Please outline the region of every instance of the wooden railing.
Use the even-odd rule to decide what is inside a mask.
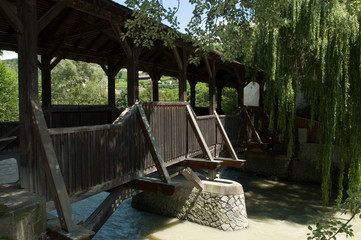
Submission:
[[[111,124],[114,120],[120,113],[118,109],[114,107],[105,106],[101,105],[83,105],[79,106],[67,105],[53,105],[45,110],[44,114],[47,124],[49,128],[68,127],[84,126],[95,125],[107,124]]]
[[[131,114],[119,124],[112,124],[78,127],[49,129],[51,138],[68,193],[72,201],[76,201],[97,193],[104,191],[128,182],[137,177],[156,171],[155,165],[145,139],[142,133],[135,114]],[[146,103],[142,104],[166,167],[182,161],[187,157],[192,157],[203,153],[187,119],[186,110],[186,103]],[[197,118],[197,122],[207,144],[214,154],[218,155],[222,147],[223,140],[215,124],[215,116],[203,116]],[[50,200],[49,190],[40,180],[46,177],[38,177],[34,191],[47,196]]]

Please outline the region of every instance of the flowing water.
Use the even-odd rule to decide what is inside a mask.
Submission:
[[[199,240],[203,239],[212,240],[242,239],[251,240],[287,240],[291,239],[300,240],[306,240],[308,231],[307,226],[314,216],[318,216],[318,210],[322,210],[322,203],[320,199],[321,194],[318,186],[314,185],[271,180],[260,177],[250,175],[234,170],[227,170],[224,177],[240,182],[243,186],[246,196],[246,204],[249,221],[249,228],[232,232],[227,232],[176,219],[159,216],[136,210],[131,207],[131,199],[125,200],[93,239],[100,240],[121,240],[125,239],[130,240],[140,239],[159,240]],[[107,193],[102,193],[77,203],[73,205],[74,210],[77,221],[85,220],[86,218],[107,195]],[[361,239],[361,220],[355,220],[354,225],[355,237],[350,239]],[[336,239],[347,239],[341,236]]]

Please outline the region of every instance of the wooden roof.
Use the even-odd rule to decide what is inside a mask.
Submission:
[[[37,0],[38,34],[38,48],[39,54],[46,53],[55,58],[62,59],[70,59],[87,62],[95,63],[105,66],[109,63],[109,59],[126,67],[126,63],[127,56],[121,41],[114,26],[124,32],[124,21],[131,16],[132,11],[125,7],[109,0]],[[162,42],[158,41],[151,49],[142,48],[139,58],[139,69],[147,72],[155,68],[164,75],[178,77],[179,70],[176,58],[172,50],[164,46]],[[244,66],[238,62],[226,63],[221,61],[220,52],[213,52],[207,58],[217,62],[217,67],[216,84],[220,86],[237,87],[237,73],[240,77],[244,71]],[[7,50],[17,51],[17,34],[15,29],[11,23],[6,18],[0,7],[0,49]],[[188,80],[196,82],[208,82],[208,73],[205,61],[201,61],[200,66],[188,65]],[[189,43],[179,40],[176,44],[179,50],[184,48],[191,53],[194,49]],[[4,0],[0,3],[4,9],[16,11],[16,7],[11,4],[16,1],[9,1],[5,4]],[[242,83],[248,81],[242,78]]]

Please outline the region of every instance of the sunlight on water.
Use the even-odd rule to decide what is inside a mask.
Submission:
[[[204,239],[211,240],[241,239],[252,240],[306,240],[308,231],[307,226],[312,219],[312,217],[317,215],[317,210],[322,209],[318,186],[300,184],[278,181],[273,181],[258,177],[246,175],[237,171],[231,170],[225,175],[230,178],[240,182],[243,186],[246,194],[246,201],[249,220],[249,228],[232,232],[227,232],[172,218],[168,218],[139,211],[132,208],[130,199],[125,200],[93,239],[98,240],[118,239],[137,240],[135,239],[150,240],[200,240]],[[77,221],[84,221],[88,216],[108,194],[102,193],[80,202],[73,205],[75,216]],[[353,221],[355,233],[355,237],[350,239],[361,239],[361,220]],[[336,239],[347,239],[341,236]]]

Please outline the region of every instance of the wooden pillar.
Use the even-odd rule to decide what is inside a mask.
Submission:
[[[210,61],[206,58],[204,58],[205,63],[207,70],[209,78],[208,84],[209,90],[209,114],[212,115],[213,115],[215,110],[216,110],[216,93],[215,89],[216,85],[216,66],[215,61]]]
[[[179,78],[178,76],[179,82],[179,101],[182,102],[186,102],[187,100],[187,92],[186,88],[187,78],[188,56],[188,54],[185,48],[183,46],[182,50],[182,54],[180,54],[177,47],[173,48],[173,50],[178,66],[179,72]]]
[[[113,59],[108,59],[108,67],[102,66],[102,67],[104,71],[108,77],[108,106],[115,107],[116,103],[115,94],[115,77],[118,73],[122,66],[124,65],[122,61],[115,63],[111,60]]]
[[[51,91],[51,69],[52,71],[51,62],[52,58],[46,53],[43,53],[41,56],[41,61],[42,87],[42,105],[43,109],[49,108],[51,105],[51,100],[52,96]]]
[[[243,107],[244,103],[244,89],[245,79],[244,74],[244,70],[243,68],[241,72],[238,68],[235,68],[234,70],[236,78],[237,78],[237,88],[238,98],[237,96],[238,107]]]
[[[38,66],[37,53],[38,49],[37,42],[37,15],[36,0],[23,0],[18,2],[18,17],[22,25],[22,31],[18,31],[18,41],[19,91],[19,109],[20,133],[21,173],[20,182],[22,187],[33,191],[35,190],[34,181],[34,167],[36,164],[35,150],[36,146],[33,136],[30,108],[30,96],[32,95],[38,98]]]
[[[151,101],[159,101],[159,88],[158,83],[162,75],[156,68],[154,65],[150,72],[149,70],[148,72],[151,78],[152,83],[151,86]]]
[[[263,73],[258,73],[257,78],[257,82],[259,85],[259,105],[261,108],[264,104],[264,77]]]
[[[127,81],[128,101],[128,106],[130,106],[134,105],[137,100],[139,100],[139,59],[140,50],[138,47],[134,47],[131,49],[131,53],[127,58]]]
[[[116,73],[112,72],[114,73],[108,75],[108,106],[115,107],[116,103],[115,94],[115,79]]]
[[[218,109],[222,109],[222,94],[223,86],[217,86],[217,107]]]
[[[190,81],[190,91],[191,97],[190,95],[191,99],[191,107],[194,108],[196,107],[196,102],[195,104],[196,98],[196,89],[195,91],[196,86],[196,82],[192,81],[191,83]]]

